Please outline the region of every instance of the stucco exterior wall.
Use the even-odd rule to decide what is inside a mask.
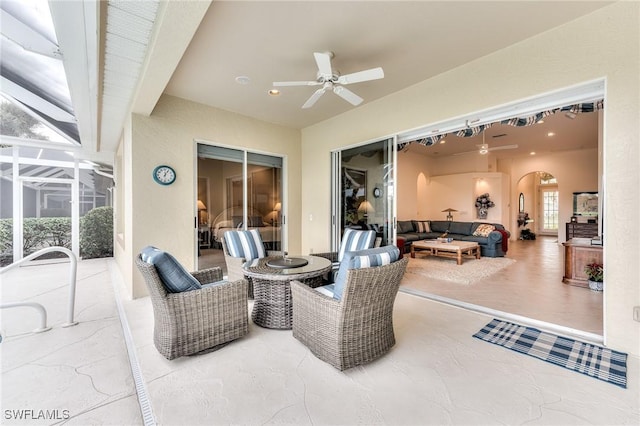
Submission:
[[[302,129],[302,168],[314,172],[304,174],[302,184],[302,251],[329,249],[329,214],[330,150],[361,142],[379,139],[414,128],[604,77],[606,81],[603,145],[604,195],[606,199],[604,216],[605,256],[605,339],[607,345],[640,356],[640,323],[632,320],[632,307],[640,304],[640,272],[639,251],[640,206],[637,188],[640,184],[640,133],[638,123],[640,111],[640,2],[618,2],[584,17],[425,81],[402,91],[362,106],[325,122]]]
[[[160,100],[150,117],[133,114],[131,128],[131,152],[130,185],[127,189],[132,194],[129,204],[123,208],[131,223],[126,232],[131,233],[131,242],[127,247],[118,249],[117,256],[126,282],[132,283],[130,296],[134,298],[147,295],[142,277],[134,266],[130,276],[126,276],[127,266],[133,264],[134,258],[145,245],[153,245],[171,252],[188,270],[196,269],[197,263],[195,216],[195,202],[197,190],[196,161],[196,140],[241,148],[285,157],[285,176],[287,195],[286,213],[289,228],[288,248],[291,253],[300,252],[300,164],[300,131],[259,121],[240,115],[165,95]],[[160,186],[152,180],[152,170],[159,164],[168,164],[176,170],[177,178],[171,186]]]

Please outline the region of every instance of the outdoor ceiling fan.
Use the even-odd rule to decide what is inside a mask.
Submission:
[[[331,60],[334,56],[333,52],[313,52],[318,69],[316,80],[306,81],[292,81],[274,82],[272,86],[323,86],[312,94],[310,98],[303,104],[302,108],[309,108],[314,105],[323,94],[329,90],[333,92],[350,103],[355,106],[359,105],[363,100],[362,98],[343,86],[344,85],[379,79],[384,77],[383,69],[380,67],[357,72],[341,76],[338,72],[332,69]]]

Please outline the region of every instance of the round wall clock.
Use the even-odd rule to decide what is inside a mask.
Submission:
[[[375,198],[379,198],[382,194],[382,192],[380,188],[376,187],[373,191],[373,194]]]
[[[176,178],[176,174],[173,168],[169,166],[165,165],[158,165],[153,171],[153,178],[158,184],[165,185],[169,185],[173,183]]]

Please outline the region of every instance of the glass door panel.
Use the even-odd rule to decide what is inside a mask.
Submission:
[[[542,225],[540,229],[540,233],[551,234],[557,234],[558,230],[558,218],[559,214],[558,207],[558,200],[559,200],[557,188],[541,188],[542,212]]]
[[[244,188],[243,166],[244,158],[244,151],[198,144],[197,179],[198,183],[196,205],[197,216],[196,220],[197,232],[198,270],[216,266],[222,267],[226,272],[221,243],[224,232],[241,227],[243,222]]]
[[[198,242],[198,268],[202,269],[212,266],[221,266],[225,272],[227,267],[221,254],[223,233],[233,229],[258,229],[267,249],[279,250],[282,245],[282,233],[284,221],[282,193],[282,158],[234,149],[198,144],[198,184],[196,206],[197,204]]]
[[[338,193],[333,195],[337,200],[334,216],[338,225],[337,235],[333,244],[334,251],[339,245],[339,238],[347,228],[362,229],[371,229],[377,231],[377,245],[387,245],[393,243],[393,213],[393,145],[392,140],[385,140],[341,151],[339,156],[334,156],[334,161],[339,161],[339,167],[334,167],[334,173],[338,173],[340,177],[333,189]]]
[[[270,156],[247,153],[248,198],[247,212],[248,216],[246,229],[258,229],[267,248],[271,250],[280,250],[282,245],[282,226],[283,222],[282,207],[282,159]]]

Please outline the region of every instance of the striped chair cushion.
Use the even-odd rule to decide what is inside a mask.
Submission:
[[[343,257],[346,252],[362,250],[372,248],[375,242],[376,233],[372,230],[356,230],[347,228],[344,233],[338,255],[338,261],[342,261]]]
[[[340,300],[346,283],[347,270],[351,269],[355,269],[386,265],[398,260],[400,255],[399,249],[394,244],[382,247],[351,252],[347,252],[341,262],[334,284],[333,293],[334,298]]]
[[[178,293],[186,291],[197,290],[201,288],[201,286],[197,279],[190,274],[171,254],[151,246],[148,246],[141,250],[141,259],[148,264],[154,265],[159,276],[167,292],[172,293]]]
[[[231,257],[243,258],[248,261],[259,258],[264,258],[266,254],[259,230],[253,229],[254,230],[242,231],[227,231],[224,235],[226,245]]]

